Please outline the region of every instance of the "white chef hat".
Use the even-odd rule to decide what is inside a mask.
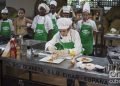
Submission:
[[[2,11],[1,9],[1,13],[8,13],[8,9],[5,7]]]
[[[54,0],[52,0],[50,3],[50,5],[54,5],[57,6],[57,2]]]
[[[50,9],[51,8],[47,7],[49,6],[44,3],[40,3],[42,4],[39,4],[38,9],[39,12],[40,10],[40,8],[43,7],[46,11],[46,13],[49,13]]]
[[[63,8],[63,13],[70,13],[71,7],[72,6],[63,6],[62,10]]]
[[[89,2],[85,2],[84,6],[83,7],[83,12],[87,12],[90,13],[90,7]]]
[[[57,21],[58,29],[68,29],[72,24],[72,20],[69,18],[59,18]]]

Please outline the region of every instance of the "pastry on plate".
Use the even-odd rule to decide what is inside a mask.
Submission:
[[[58,55],[59,54],[53,54],[49,57],[48,61],[51,62],[53,62],[56,58],[57,60]]]

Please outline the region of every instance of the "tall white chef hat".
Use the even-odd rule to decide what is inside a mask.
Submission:
[[[57,2],[54,0],[52,0],[50,3],[50,5],[54,5],[57,6]]]
[[[8,13],[8,9],[5,7],[2,11],[1,9],[1,13]]]
[[[72,6],[63,6],[62,10],[63,8],[63,13],[70,13],[71,7]]]
[[[58,29],[68,29],[72,24],[72,20],[69,18],[59,18],[57,21]]]
[[[40,10],[40,8],[43,7],[46,11],[46,13],[49,13],[50,9],[51,8],[47,7],[49,6],[44,3],[40,3],[42,4],[39,4],[38,9],[39,12]]]
[[[87,12],[90,13],[90,7],[89,2],[85,2],[84,6],[83,7],[83,12]]]

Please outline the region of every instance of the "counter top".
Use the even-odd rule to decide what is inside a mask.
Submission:
[[[94,82],[101,84],[108,84],[108,81],[107,83],[109,76],[108,78],[108,74],[104,73],[96,72],[94,69],[93,71],[77,68],[71,64],[70,60],[65,60],[61,63],[59,64],[45,63],[38,60],[42,58],[45,56],[40,56],[38,57],[33,57],[30,59],[25,58],[27,57],[22,57],[22,58],[18,60],[15,59],[5,58],[6,57],[2,58],[1,56],[0,60],[2,60],[5,65],[10,66],[17,68],[23,69],[34,72],[41,72],[45,74],[49,74],[53,75],[60,76],[68,78],[72,78],[83,80],[87,82],[93,82],[94,79]],[[109,63],[107,59],[108,58],[91,57],[93,56],[89,57],[93,59],[93,62],[91,63],[98,64],[103,66],[107,66],[108,62]]]

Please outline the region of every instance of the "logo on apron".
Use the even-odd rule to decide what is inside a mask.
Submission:
[[[86,35],[89,35],[90,33],[90,31],[86,30],[82,30],[82,33]]]
[[[3,30],[7,30],[5,31],[9,30],[9,27],[5,26],[1,28],[3,28]]]
[[[41,30],[37,29],[36,32],[39,33],[43,33],[43,30]]]

